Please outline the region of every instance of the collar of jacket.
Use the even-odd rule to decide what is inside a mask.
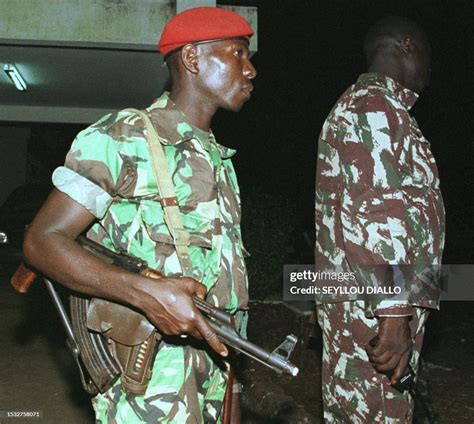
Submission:
[[[236,150],[223,146],[216,142],[212,131],[208,132],[193,126],[186,122],[186,116],[174,103],[169,97],[169,92],[164,92],[158,99],[154,101],[152,105],[146,109],[150,114],[152,122],[161,138],[164,145],[177,145],[195,139],[202,145],[205,150],[210,151],[211,143],[216,147],[220,155],[224,159],[229,158],[235,154]]]
[[[418,94],[408,89],[393,79],[385,75],[380,74],[376,73],[366,73],[361,75],[360,75],[357,82],[365,85],[376,86],[383,88],[387,90],[400,102],[402,106],[408,110],[410,110],[416,102],[419,96]]]

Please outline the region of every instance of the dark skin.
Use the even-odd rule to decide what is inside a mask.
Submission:
[[[141,310],[162,333],[169,335],[190,335],[206,341],[212,349],[224,357],[228,355],[227,349],[218,338],[191,299],[194,294],[204,298],[206,293],[206,287],[191,278],[162,278],[158,285],[156,280],[128,272],[103,262],[88,253],[75,242],[76,237],[85,231],[96,219],[88,210],[57,189],[53,189],[47,200],[34,219],[25,238],[24,253],[29,263],[56,281],[75,291],[133,306]],[[248,40],[238,38],[185,46],[172,58],[173,64],[169,66],[172,81],[171,98],[185,114],[188,122],[204,130],[209,130],[213,116],[220,107],[237,112],[249,98],[253,87],[251,81],[257,74],[249,59]],[[239,414],[237,402],[234,413]]]
[[[180,110],[184,112],[190,123],[206,131],[210,128],[212,118],[219,108],[237,112],[242,108],[244,102],[248,100],[253,89],[252,79],[256,77],[256,70],[250,62],[247,39],[235,39],[216,41],[211,43],[191,44],[184,46],[181,51],[174,54],[180,56],[171,58],[174,63],[178,60],[181,65],[172,77],[172,85],[170,96]],[[172,70],[175,66],[173,62]]]
[[[414,92],[419,93],[429,84],[430,74],[430,47],[425,35],[421,31],[411,34],[404,34],[392,40],[392,44],[374,57],[369,67],[369,72],[374,72],[388,76]],[[379,317],[379,343],[375,348],[367,344],[366,350],[370,360],[376,370],[382,373],[391,370],[395,370],[391,379],[391,384],[395,384],[400,379],[408,364],[412,348],[412,337],[409,325],[410,316],[400,317]]]
[[[393,39],[391,45],[376,54],[369,66],[368,71],[382,74],[388,76],[398,82],[405,87],[419,94],[429,85],[431,70],[430,64],[431,58],[431,48],[426,37],[423,33],[415,34],[405,34]]]

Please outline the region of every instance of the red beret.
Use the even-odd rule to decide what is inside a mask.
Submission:
[[[245,19],[236,13],[225,9],[212,7],[200,7],[186,10],[176,15],[168,22],[163,31],[158,46],[160,53],[165,55],[178,48],[190,43],[201,41],[240,37],[249,37],[253,35],[253,30]]]

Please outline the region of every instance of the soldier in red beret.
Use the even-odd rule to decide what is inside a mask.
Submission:
[[[151,376],[143,396],[126,393],[123,377],[93,399],[97,423],[207,423],[222,422],[224,397],[228,376],[226,364],[222,358],[229,353],[192,302],[193,294],[205,297],[211,303],[235,315],[238,329],[245,333],[248,296],[246,271],[240,232],[240,202],[237,182],[230,157],[236,152],[217,143],[210,128],[213,116],[219,108],[238,112],[251,95],[256,71],[249,59],[249,38],[254,32],[244,19],[231,11],[217,8],[198,8],[181,12],[167,23],[158,45],[170,72],[171,89],[144,111],[150,118],[164,152],[165,165],[155,169],[147,141],[149,135],[142,116],[128,110],[110,114],[78,134],[62,166],[52,175],[55,188],[31,225],[23,247],[29,263],[74,291],[128,305],[144,314],[163,336],[150,365]],[[75,242],[78,235],[87,231],[88,237],[109,248],[142,259],[165,276],[158,281],[109,265],[92,256]],[[160,180],[168,174],[175,197],[161,196]],[[180,232],[169,221],[169,206],[179,205]],[[239,423],[238,396],[233,394],[232,422]]]

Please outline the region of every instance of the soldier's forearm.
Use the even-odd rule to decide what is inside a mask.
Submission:
[[[136,306],[137,300],[130,289],[135,281],[141,277],[105,263],[87,252],[77,244],[71,236],[60,232],[47,232],[38,230],[32,225],[25,239],[24,249],[25,257],[30,264],[52,279],[75,291],[96,297],[100,297]],[[128,285],[122,284],[125,279]]]

